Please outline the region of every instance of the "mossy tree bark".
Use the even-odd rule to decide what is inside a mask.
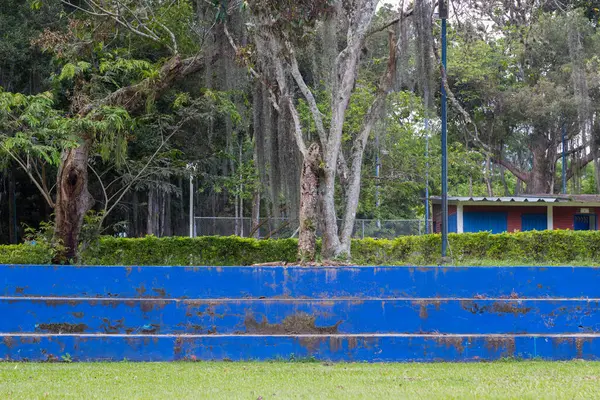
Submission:
[[[301,178],[301,187],[300,210],[299,219],[300,227],[298,247],[298,259],[303,262],[306,261],[314,261],[316,254],[316,229],[318,221],[318,214],[319,188],[321,169],[320,163],[322,162],[319,144],[313,143],[309,148],[304,159]]]
[[[87,165],[91,143],[91,139],[85,139],[84,143],[78,147],[63,151],[57,179],[57,196],[55,204],[55,235],[64,247],[64,251],[59,252],[54,259],[54,263],[68,263],[76,259],[79,237],[86,213],[90,210],[94,203],[93,199],[88,190],[88,172]]]

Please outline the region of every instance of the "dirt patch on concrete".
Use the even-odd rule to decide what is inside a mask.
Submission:
[[[429,318],[428,317],[428,307],[430,306],[434,306],[437,311],[439,311],[442,303],[440,300],[419,300],[417,301],[413,301],[413,304],[419,307],[419,317],[423,319]]]
[[[531,311],[531,307],[524,307],[517,302],[505,301],[500,301],[489,304],[481,304],[475,301],[469,300],[464,300],[459,303],[463,309],[474,314],[482,314],[489,313],[504,314],[525,315]]]
[[[515,337],[490,337],[485,339],[485,345],[489,352],[495,352],[502,351],[502,356],[507,357],[514,356],[515,352]]]
[[[246,329],[246,333],[273,334],[333,334],[338,333],[338,327],[344,321],[338,321],[335,325],[322,327],[316,327],[316,317],[305,313],[299,313],[286,317],[281,323],[275,324],[270,324],[265,318],[260,323],[252,315],[246,316],[244,323]]]
[[[517,303],[513,302],[495,302],[492,306],[492,311],[499,314],[506,314],[523,315],[528,313],[531,311],[531,307],[525,307],[521,306]]]
[[[45,323],[37,325],[36,330],[40,331],[44,331],[50,333],[56,333],[58,334],[63,333],[83,333],[88,328],[86,324],[57,323]]]
[[[103,323],[101,325],[101,329],[107,334],[117,334],[125,330],[124,323],[124,318],[122,318],[118,320],[113,321],[108,318],[104,318],[102,319]]]
[[[6,347],[10,349],[11,348],[14,346],[14,340],[13,338],[9,336],[5,336],[3,339],[3,343]]]
[[[462,337],[445,337],[443,336],[435,339],[438,344],[443,345],[447,348],[455,348],[458,352],[462,354],[464,351],[465,345],[464,347],[464,342]]]

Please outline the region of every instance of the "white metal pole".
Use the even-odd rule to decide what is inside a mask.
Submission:
[[[189,182],[190,186],[189,208],[189,234],[190,238],[194,238],[194,211],[193,209],[194,191],[193,176],[191,173]]]

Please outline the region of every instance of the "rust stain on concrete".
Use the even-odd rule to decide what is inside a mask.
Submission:
[[[419,312],[419,314],[420,318],[424,319],[428,318],[428,307],[430,306],[434,306],[437,311],[439,311],[441,306],[442,301],[438,300],[419,300],[411,302],[415,305],[420,307]]]
[[[246,329],[246,333],[275,334],[331,334],[338,333],[339,326],[343,321],[338,321],[335,325],[322,327],[317,327],[315,323],[317,317],[304,313],[298,313],[287,317],[281,323],[275,324],[271,324],[265,319],[259,322],[251,315],[246,316],[244,323]]]
[[[517,302],[505,301],[498,301],[491,304],[487,304],[483,305],[475,301],[469,300],[461,300],[460,303],[463,309],[474,314],[496,313],[497,314],[512,314],[516,316],[521,315],[525,315],[531,311],[531,307],[526,307],[521,305]]]
[[[146,292],[146,289],[144,285],[143,284],[136,288],[136,291],[139,296],[143,296]]]
[[[461,337],[450,337],[442,336],[435,339],[435,340],[438,344],[443,345],[447,348],[455,348],[458,352],[462,354],[464,351],[465,346],[464,345],[463,338]]]
[[[485,339],[485,345],[489,352],[497,352],[503,350],[502,355],[505,357],[510,356],[514,356],[515,352],[515,337],[490,337]]]
[[[309,337],[301,337],[299,338],[299,342],[302,347],[305,347],[308,351],[312,353],[316,351],[320,348],[321,343],[325,340],[327,340],[327,338],[315,336],[313,337],[307,336]]]
[[[14,340],[13,338],[9,336],[5,336],[3,339],[3,343],[7,348],[11,349],[14,345]]]
[[[87,324],[55,323],[43,323],[36,326],[37,330],[45,331],[49,333],[83,333],[87,328]]]

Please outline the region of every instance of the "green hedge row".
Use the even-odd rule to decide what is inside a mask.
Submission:
[[[235,237],[201,237],[192,239],[180,237],[160,238],[150,236],[142,239],[131,239],[104,237],[82,254],[82,264],[94,265],[248,265],[272,262],[294,263],[296,257],[297,241],[293,239],[277,240],[259,240]],[[600,231],[579,232],[567,231],[530,232],[495,234],[483,233],[449,234],[449,255],[453,264],[460,265],[518,265],[547,264],[600,265]],[[439,235],[406,236],[391,240],[366,239],[352,241],[352,263],[358,265],[436,265],[440,263],[441,239]],[[0,264],[50,264],[51,252],[42,245],[23,244],[23,245],[0,246]]]
[[[0,245],[0,264],[47,264],[51,263],[52,255],[51,251],[45,246],[26,244],[20,244],[18,245]]]
[[[448,255],[454,265],[536,265],[540,264],[557,265],[600,265],[600,231],[564,231],[537,231],[513,233],[491,234],[486,232],[476,233],[450,234]],[[383,240],[367,239],[355,241],[352,247],[353,260],[356,264],[365,265],[369,264],[392,265],[396,264],[433,265],[439,264],[441,260],[441,235],[400,237],[394,240]]]
[[[297,240],[292,239],[276,240],[260,240],[236,237],[200,237],[196,238],[178,237],[159,238],[152,236],[142,238],[122,238],[104,237],[82,255],[83,262],[88,265],[210,265],[221,266],[230,265],[234,266],[249,265],[274,261],[294,261],[297,249]]]

